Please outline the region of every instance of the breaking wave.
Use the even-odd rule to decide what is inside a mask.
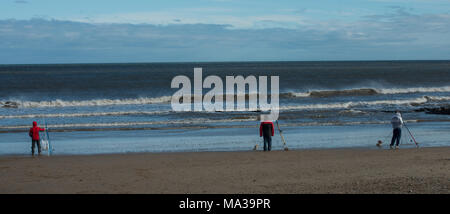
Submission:
[[[413,99],[395,100],[386,100],[364,101],[356,101],[342,102],[332,103],[316,104],[312,104],[285,106],[280,106],[279,109],[280,111],[287,110],[303,110],[326,109],[351,109],[355,107],[366,107],[384,105],[403,105],[418,106],[431,102],[435,102],[450,101],[450,96],[423,96],[418,98]],[[109,112],[96,112],[74,113],[66,113],[44,114],[35,114],[13,115],[0,115],[0,119],[23,118],[39,118],[62,117],[84,117],[107,116],[114,116],[137,115],[153,115],[169,113],[172,111],[167,110],[165,111],[131,111]],[[249,109],[246,108],[242,109],[236,109],[233,111],[240,112],[247,112],[262,111],[259,109]],[[228,111],[227,109],[222,111]]]
[[[373,95],[378,94],[377,90],[373,89],[365,88],[361,88],[359,89],[355,89],[335,90],[317,90],[309,92],[293,92],[281,95],[283,97],[322,97],[343,96],[362,96]]]
[[[52,132],[53,131],[59,132],[72,131],[94,131],[117,130],[135,130],[146,129],[145,127],[135,127],[137,126],[150,125],[169,124],[188,125],[190,126],[163,127],[158,128],[154,127],[154,128],[147,127],[147,129],[178,129],[199,128],[206,128],[202,124],[192,122],[180,121],[173,121],[171,122],[139,122],[117,123],[94,123],[72,124],[59,124],[49,125],[48,128],[53,128]],[[281,124],[280,126],[321,126],[350,125],[373,124],[387,124],[391,122],[387,121],[335,121],[333,122],[310,122],[288,123]],[[22,132],[26,131],[29,125],[20,125],[16,126],[0,126],[0,133],[6,132],[2,130],[8,130],[8,132],[15,129],[18,131]],[[249,128],[258,127],[257,125],[253,124],[249,124],[245,125],[241,124],[233,124],[226,126],[208,126],[207,128],[240,128],[245,127]],[[417,120],[405,120],[405,122],[412,123],[422,122]],[[240,120],[243,121],[257,121],[255,117],[254,119]],[[206,123],[217,122],[215,121],[204,121],[203,119],[202,123]],[[232,121],[230,120],[219,120],[221,122]]]
[[[425,98],[426,98],[430,101],[450,101],[450,96],[425,96]]]
[[[0,105],[3,107],[17,108],[18,107],[28,108],[47,107],[67,107],[90,106],[96,106],[119,105],[138,105],[147,104],[166,103],[171,100],[171,96],[161,96],[163,97],[149,98],[123,99],[97,99],[93,100],[71,101],[66,101],[57,99],[53,101],[11,101],[1,102],[0,100]]]
[[[0,119],[24,118],[47,118],[66,117],[85,117],[106,116],[116,116],[137,115],[154,115],[168,113],[171,111],[155,111],[151,112],[137,111],[129,111],[127,112],[98,112],[76,113],[68,113],[46,114],[36,114],[14,115],[0,115]]]
[[[426,87],[404,88],[378,89],[370,88],[357,88],[353,89],[331,90],[315,90],[307,92],[292,92],[280,94],[280,97],[287,97],[285,98],[294,97],[321,97],[344,96],[365,96],[381,94],[398,94],[415,93],[446,92],[450,92],[450,86],[445,86],[443,87]]]
[[[196,124],[215,123],[238,122],[255,121],[259,118],[255,117],[248,117],[244,118],[240,118],[220,119],[215,120],[209,119],[196,119],[182,120],[162,121],[158,121],[136,122],[125,122],[103,123],[90,123],[68,124],[54,124],[48,125],[48,128],[62,128],[85,127],[122,127],[133,126],[156,125],[176,125],[183,124],[187,125],[192,124]],[[25,129],[31,127],[28,125],[18,125],[14,126],[0,126],[0,129]]]
[[[370,106],[385,105],[418,105],[423,104],[429,102],[430,98],[426,96],[414,99],[396,100],[381,100],[373,101],[345,102],[338,103],[316,104],[301,105],[289,106],[282,106],[278,109],[283,110],[303,110],[326,109],[348,109],[356,107]]]
[[[403,88],[385,89],[379,89],[379,92],[383,94],[392,94],[411,93],[417,93],[436,92],[450,92],[450,86],[446,86],[442,87],[423,87],[407,88]]]
[[[75,100],[71,101],[61,100],[59,99],[51,101],[22,101],[18,100],[4,101],[0,101],[0,107],[9,108],[28,108],[51,107],[68,107],[91,106],[125,105],[141,105],[148,104],[169,103],[173,97],[170,96],[163,96],[159,97],[151,98],[146,97],[140,98],[116,99],[98,99],[77,101]],[[428,87],[406,88],[379,89],[367,88],[361,88],[337,90],[315,90],[308,92],[292,92],[280,93],[279,98],[289,98],[314,97],[318,98],[322,97],[345,96],[367,96],[381,94],[393,94],[439,92],[450,92],[450,86],[443,87]],[[428,99],[436,101],[445,101],[450,99],[447,97],[425,96],[429,98]],[[245,94],[245,98],[249,100],[249,94]],[[194,101],[195,96],[193,95],[190,101]],[[223,98],[225,99],[226,95],[224,93]],[[234,95],[236,100],[238,95]]]

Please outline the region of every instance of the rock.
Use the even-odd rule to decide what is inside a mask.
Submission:
[[[443,107],[433,108],[424,108],[425,112],[428,114],[441,114],[450,115],[450,106],[441,106]]]
[[[2,104],[4,105],[1,107],[8,108],[18,108],[19,105],[17,104],[19,103],[8,101]]]

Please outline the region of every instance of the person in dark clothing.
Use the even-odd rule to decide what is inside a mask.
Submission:
[[[272,136],[274,136],[274,126],[273,122],[269,121],[262,121],[260,125],[260,137],[263,137],[264,139],[264,151],[271,151],[272,140]]]
[[[33,157],[34,155],[35,145],[37,144],[38,149],[38,153],[40,156],[41,151],[40,140],[39,131],[44,131],[46,130],[37,126],[37,122],[33,121],[33,126],[29,131],[29,135],[32,139],[32,148],[31,146],[32,152]]]

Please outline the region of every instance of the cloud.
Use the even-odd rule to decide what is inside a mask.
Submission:
[[[22,0],[15,0],[14,3],[24,4],[28,3],[28,1]]]
[[[98,14],[87,16],[78,16],[66,17],[63,19],[77,22],[94,23],[111,23],[134,24],[147,24],[162,25],[182,23],[187,24],[208,24],[229,25],[229,27],[238,29],[267,27],[260,24],[269,21],[277,24],[276,27],[291,28],[295,28],[304,23],[304,17],[300,14],[292,12],[280,11],[263,15],[251,13],[242,9],[219,8],[213,7],[201,7],[199,8],[175,8],[162,11],[136,12],[126,13]]]
[[[256,19],[253,25],[260,24],[261,28],[236,28],[229,24],[186,24],[185,20],[179,19],[173,24],[159,25],[153,24],[93,23],[45,19],[15,20],[0,20],[0,63],[66,63],[89,62],[155,62],[178,61],[236,61],[259,60],[349,60],[450,59],[450,42],[448,38],[450,30],[450,14],[414,14],[409,11],[399,9],[387,14],[366,16],[360,20],[352,22],[344,22],[338,20],[299,22],[294,26],[280,29],[280,20],[290,20],[289,18],[273,16]]]

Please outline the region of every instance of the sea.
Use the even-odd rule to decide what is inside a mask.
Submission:
[[[179,89],[171,87],[172,78],[181,75],[189,77],[194,85],[194,68],[202,68],[203,78],[213,75],[220,77],[225,82],[227,76],[269,76],[279,76],[279,126],[286,140],[286,146],[291,149],[360,148],[387,149],[392,133],[390,121],[395,111],[400,111],[407,126],[403,128],[401,148],[415,147],[414,139],[422,147],[450,146],[450,114],[434,114],[429,110],[450,106],[450,61],[319,61],[315,62],[231,62],[147,63],[4,65],[0,65],[0,155],[30,155],[31,142],[28,131],[34,120],[42,127],[48,126],[48,135],[54,148],[53,155],[152,152],[246,151],[251,151],[257,144],[259,151],[262,147],[262,140],[259,135],[259,116],[264,112],[244,109],[232,111],[190,111],[180,112],[172,110],[171,97]],[[284,148],[277,125],[272,148],[279,151]],[[384,143],[381,148],[375,146],[379,139]],[[203,95],[212,89],[203,88]]]

